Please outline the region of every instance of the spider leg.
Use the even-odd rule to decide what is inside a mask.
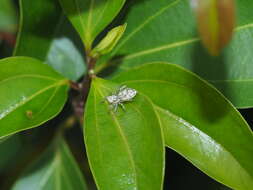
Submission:
[[[128,87],[126,85],[122,85],[119,89],[119,91],[123,90]]]
[[[125,85],[123,85],[121,86],[120,87],[116,92],[115,94],[119,94],[118,93],[128,87]]]
[[[121,103],[118,104],[122,107],[122,108],[125,112],[126,110],[125,106]]]
[[[118,104],[114,104],[114,112],[117,112]]]

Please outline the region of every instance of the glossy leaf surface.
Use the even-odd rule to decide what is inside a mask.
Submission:
[[[67,97],[68,81],[60,75],[54,71],[47,65],[35,59],[24,57],[13,57],[9,58],[3,59],[0,62],[0,103],[0,137],[6,136],[23,130],[37,126],[54,117],[61,110],[65,103]]]
[[[91,49],[92,43],[96,37],[113,19],[118,13],[124,4],[126,0],[60,0],[62,6],[66,14],[73,25],[79,34],[85,45],[87,50]]]
[[[191,0],[194,11],[195,10],[198,23],[198,27],[201,39],[203,43],[208,50],[210,54],[215,56],[219,55],[221,50],[231,39],[235,22],[235,8],[234,1],[232,0]]]
[[[62,140],[53,143],[42,155],[38,160],[33,163],[17,181],[11,190],[59,190],[69,190],[74,189],[87,190],[87,188],[83,176],[70,151],[66,143]]]
[[[253,135],[247,124],[236,109],[216,90],[205,82],[193,74],[176,65],[164,63],[155,63],[141,66],[123,73],[114,79],[114,81],[136,89],[140,92],[146,94],[153,102],[157,107],[163,126],[166,145],[172,148],[181,154],[204,172],[218,181],[235,189],[251,190],[253,183],[253,165],[252,161],[253,155]]]
[[[53,40],[52,44],[47,57],[46,62],[49,65],[53,67],[53,68],[64,76],[71,80],[76,81],[85,73],[86,69],[86,68],[83,57],[70,39],[66,37],[62,37],[64,38],[58,38]]]
[[[20,0],[20,7],[21,11],[20,20],[20,26],[15,50],[14,55],[19,56],[27,56],[37,58],[50,65],[58,72],[69,79],[73,80],[77,80],[84,74],[85,70],[85,64],[81,54],[77,48],[78,48],[74,42],[78,36],[73,30],[71,25],[62,14],[60,5],[57,0],[38,0],[34,1],[26,0]]]
[[[143,190],[147,190],[162,189],[164,164],[164,148],[159,121],[153,106],[149,99],[141,94],[137,95],[132,102],[124,103],[125,111],[119,107],[117,112],[113,112],[107,102],[104,101],[106,96],[119,89],[118,85],[98,78],[94,78],[85,111],[84,137],[88,156],[91,169],[98,188],[101,190],[130,190],[134,189]]]
[[[196,73],[213,84],[237,107],[243,108],[253,106],[253,91],[250,87],[253,79],[252,48],[253,40],[252,36],[253,30],[253,1],[243,0],[237,1],[237,24],[233,38],[230,44],[222,53],[219,57],[211,57],[201,45],[198,37],[197,26],[195,22],[195,15],[191,10],[189,0],[164,0],[160,1],[154,0],[148,0],[129,3],[126,14],[122,23],[126,22],[128,26],[123,37],[114,51],[110,56],[105,57],[101,64],[105,62],[115,63],[119,71],[125,70],[138,65],[154,61],[164,61],[180,65]],[[138,14],[138,19],[135,18]],[[113,59],[110,61],[106,60]]]

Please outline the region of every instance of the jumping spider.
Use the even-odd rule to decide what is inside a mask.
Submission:
[[[108,103],[110,104],[114,111],[115,112],[116,112],[119,105],[121,106],[123,110],[125,110],[125,106],[123,104],[124,102],[128,102],[132,101],[135,96],[137,95],[137,91],[135,89],[129,88],[128,87],[124,85],[125,86],[120,87],[118,91],[115,93],[105,98]]]

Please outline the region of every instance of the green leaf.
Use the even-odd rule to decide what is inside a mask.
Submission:
[[[16,161],[15,157],[18,155],[20,158],[20,151],[22,147],[22,142],[20,136],[16,135],[14,135],[0,139],[0,157],[1,155],[0,164],[0,173],[4,172],[5,171],[11,167],[9,166],[13,166],[12,160],[14,162]]]
[[[19,56],[27,56],[37,58],[50,65],[58,72],[69,79],[73,80],[77,80],[84,74],[85,70],[85,64],[81,54],[75,45],[81,46],[79,43],[73,43],[78,37],[70,24],[67,20],[62,14],[59,4],[57,0],[38,0],[34,1],[26,0],[20,0],[21,15],[20,16],[20,26],[16,45],[14,55]]]
[[[84,180],[83,176],[66,143],[62,140],[56,141],[43,153],[41,157],[30,166],[18,180],[13,187],[12,190],[58,190],[56,189],[67,190],[74,189],[87,190],[86,184]]]
[[[218,1],[220,0],[191,0],[193,6],[193,10],[195,10],[198,23],[198,27],[201,39],[203,43],[211,55],[217,56],[225,45],[230,41],[232,36],[235,22],[235,10],[234,1],[232,0]]]
[[[38,126],[52,118],[60,112],[66,101],[68,86],[68,81],[54,71],[47,65],[35,59],[24,57],[13,57],[0,60],[0,103],[0,138],[20,131]]]
[[[195,75],[176,65],[164,63],[155,63],[141,66],[123,73],[115,78],[114,81],[136,89],[150,98],[157,107],[162,123],[166,145],[170,147],[178,152],[207,174],[222,183],[235,189],[250,190],[253,185],[253,149],[252,145],[253,141],[253,135],[247,124],[237,110],[220,93],[207,83]]]
[[[13,1],[7,0],[1,0],[0,3],[0,32],[9,32],[14,33],[16,31],[17,25],[17,18],[16,11],[14,6]]]
[[[253,91],[250,87],[253,83],[253,66],[252,62],[253,58],[252,49],[253,40],[252,36],[253,30],[253,1],[241,0],[237,2],[238,15],[237,24],[233,38],[230,44],[219,57],[210,57],[201,45],[196,30],[195,17],[189,5],[189,0],[166,0],[162,1],[152,0],[144,1],[132,2],[127,10],[127,14],[121,22],[125,22],[129,25],[123,37],[110,56],[105,57],[101,64],[107,63],[116,65],[119,71],[125,70],[138,65],[154,61],[164,61],[180,65],[196,73],[216,86],[237,108],[253,107]],[[135,18],[138,14],[138,19]]]
[[[87,50],[90,50],[93,42],[96,37],[113,19],[118,13],[124,4],[126,0],[60,0],[62,6],[66,14],[73,25],[79,34],[82,40],[85,45]]]
[[[76,81],[85,73],[86,69],[83,57],[82,56],[75,46],[71,40],[65,37],[64,38],[54,39],[52,43],[52,45],[49,51],[46,61],[47,64],[53,67],[53,68],[64,76],[71,80]]]
[[[145,95],[139,94],[129,103],[125,103],[126,111],[118,108],[117,112],[113,112],[108,104],[104,101],[106,96],[118,89],[119,85],[97,78],[93,80],[85,111],[84,137],[89,161],[92,172],[98,188],[101,190],[124,190],[129,189],[147,190],[162,189],[163,182],[164,162],[164,146],[160,128],[160,124],[153,106],[149,99]]]
[[[51,43],[54,36],[57,25],[61,16],[61,11],[59,6],[57,0],[38,0],[34,1],[26,0],[19,0],[20,10],[20,22],[19,31],[17,39],[17,43],[15,49],[14,55],[19,56],[28,56],[44,60],[46,56]]]

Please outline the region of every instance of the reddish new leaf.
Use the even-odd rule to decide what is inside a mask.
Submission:
[[[192,0],[192,4],[194,9],[196,13],[198,24],[198,29],[203,43],[211,55],[218,55],[222,49],[230,40],[232,36],[235,22],[235,6],[233,0]]]

